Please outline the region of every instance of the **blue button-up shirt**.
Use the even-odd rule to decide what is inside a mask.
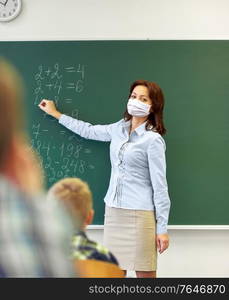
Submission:
[[[161,135],[154,131],[145,129],[145,122],[138,127],[129,135],[130,121],[121,120],[115,123],[107,125],[95,125],[79,120],[70,117],[62,114],[58,122],[75,133],[87,139],[91,139],[101,141],[110,142],[111,177],[108,190],[104,200],[108,206],[120,208],[140,210],[155,210],[157,225],[157,234],[166,233],[170,207],[170,201],[166,177],[165,142]]]

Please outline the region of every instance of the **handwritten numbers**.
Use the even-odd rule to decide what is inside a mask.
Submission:
[[[39,154],[41,153],[41,148],[42,144],[40,140],[37,140],[36,149]]]
[[[38,73],[35,74],[35,79],[36,81],[41,80],[45,79],[44,78],[42,75],[43,71],[43,67],[41,64],[38,68]]]
[[[59,80],[60,78],[61,80],[62,76],[59,72],[60,68],[58,63],[57,62],[54,66],[54,71],[51,75],[51,79],[55,79],[54,78]]]
[[[80,159],[79,171],[82,175],[85,171],[85,165],[86,165],[85,161],[81,160]]]
[[[47,157],[47,162],[44,167],[46,169],[50,168],[52,163],[51,157]]]
[[[78,109],[74,109],[71,114],[72,118],[79,119],[79,113]]]
[[[74,148],[73,144],[69,144],[67,147],[67,156],[70,157],[73,155]]]
[[[41,120],[32,125],[32,133],[31,148],[36,149],[37,153],[41,156],[41,162],[47,176],[47,180],[51,184],[62,178],[66,177],[79,176],[87,171],[93,170],[94,166],[83,159],[84,156],[89,157],[91,150],[84,146],[84,140],[76,134],[69,134],[69,131],[63,127],[55,130],[52,122],[57,122],[54,118],[50,119],[46,113],[41,112],[39,116]],[[68,113],[72,118],[79,119],[78,101],[84,101],[80,97],[85,88],[85,80],[86,76],[85,65],[77,61],[69,65],[58,62],[49,65],[40,63],[37,67],[33,75],[34,84],[33,93],[33,105],[37,106],[40,102],[42,98],[46,97],[53,100],[57,108],[62,105],[70,110]]]
[[[60,148],[60,154],[62,158],[64,155],[65,148],[65,144],[63,143]]]
[[[83,79],[84,81],[85,69],[84,65],[79,64],[78,67],[77,72],[81,74],[82,81]]]
[[[49,156],[50,148],[50,144],[43,143],[42,150],[44,153],[44,154],[46,157]]]
[[[36,140],[40,134],[40,126],[41,126],[39,122],[37,125],[33,124],[32,127],[32,133],[35,137]]]
[[[63,164],[61,168],[62,170],[66,170],[68,168],[69,162],[69,158],[64,158],[63,160]]]
[[[78,159],[80,154],[80,149],[81,151],[82,147],[81,145],[77,145],[76,147],[76,151],[74,152],[74,156],[77,160]]]

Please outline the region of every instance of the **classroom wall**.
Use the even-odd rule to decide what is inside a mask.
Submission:
[[[23,0],[23,10],[20,16],[10,23],[0,24],[0,40],[83,40],[146,39],[229,39],[229,20],[228,16],[229,6],[229,0],[144,0],[140,1],[134,0],[85,0],[81,1],[73,0],[62,1],[50,0]],[[165,254],[159,255],[158,272],[158,277],[229,277],[229,235],[228,230],[201,230],[169,229],[171,245]],[[88,234],[92,238],[102,242],[103,229],[89,229]],[[129,276],[135,276],[130,271]]]
[[[138,0],[68,0],[64,1],[48,0],[23,0],[23,12],[17,19],[10,23],[6,24],[0,24],[0,36],[1,40],[28,40],[78,39],[86,40],[89,39],[228,39],[229,35],[229,28],[228,11],[229,5],[228,0],[147,0],[136,1]]]
[[[228,230],[181,230],[169,230],[170,242],[170,246],[168,250],[162,254],[158,256],[158,266],[157,277],[163,277],[209,277],[213,278],[220,277],[229,277],[229,235]],[[102,243],[102,234],[101,230],[93,229],[88,231],[88,236]],[[135,277],[135,272],[128,272],[128,277]]]

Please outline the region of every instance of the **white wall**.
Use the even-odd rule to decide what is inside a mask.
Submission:
[[[23,0],[23,10],[20,16],[12,22],[5,24],[0,24],[0,40],[24,40],[83,39],[193,39],[229,39],[229,21],[228,15],[229,5],[228,0],[122,0],[67,0],[63,1],[57,0]]]
[[[0,40],[97,40],[104,39],[108,40],[119,39],[224,39],[229,39],[229,0],[223,0],[105,0],[67,0],[63,1],[53,0],[23,0],[23,12],[13,21],[8,23],[0,24]],[[165,254],[159,255],[158,277],[229,277],[229,230],[180,230],[170,229],[170,235],[171,245]],[[102,230],[89,230],[90,237],[102,242]]]
[[[159,256],[158,254],[158,266],[157,277],[212,277],[214,278],[219,277],[229,277],[229,234],[228,230],[186,230],[180,229],[178,230],[169,230],[170,242],[170,246],[168,250]],[[88,236],[102,243],[102,236],[103,230],[91,229],[88,232]],[[128,277],[135,277],[135,272],[128,272]]]

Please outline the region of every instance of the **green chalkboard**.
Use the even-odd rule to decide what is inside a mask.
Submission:
[[[81,138],[59,125],[57,121],[43,113],[37,106],[42,98],[53,99],[61,112],[95,124],[107,124],[121,120],[126,105],[130,84],[137,79],[145,79],[157,82],[163,89],[166,101],[165,122],[168,132],[165,138],[167,146],[167,177],[172,205],[169,224],[186,225],[229,224],[229,165],[228,161],[229,144],[229,41],[36,41],[30,42],[0,42],[0,54],[14,63],[23,76],[27,90],[25,110],[28,118],[28,130],[32,144],[41,155],[46,175],[46,184],[47,188],[59,179],[66,176],[78,176],[87,181],[93,191],[96,214],[93,224],[103,224],[104,210],[103,199],[107,189],[110,176],[109,143],[90,141]]]

